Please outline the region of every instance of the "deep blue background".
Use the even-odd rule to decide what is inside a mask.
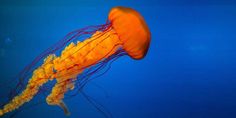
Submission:
[[[114,118],[236,118],[236,13],[236,0],[188,0],[167,0],[163,1],[157,0],[125,0],[121,1],[115,0],[87,0],[81,1],[75,0],[69,1],[55,0],[51,1],[45,0],[38,0],[32,1],[28,0],[8,1],[0,0],[0,65],[1,69],[0,74],[0,81],[1,83],[14,76],[27,64],[42,51],[53,44],[66,35],[70,31],[90,25],[102,24],[106,21],[109,10],[113,7],[119,5],[133,8],[140,12],[144,17],[152,33],[152,39],[149,52],[143,60],[137,61],[127,57],[122,57],[114,63],[108,73],[94,81],[86,86],[85,91],[112,112]],[[80,95],[65,101],[70,109],[71,113],[71,118],[103,118],[103,116]],[[65,117],[62,111],[57,107],[49,106],[45,103],[28,110],[24,111],[16,116],[18,118],[24,117],[25,118],[48,118],[52,117],[63,118]],[[1,88],[0,94],[5,96],[7,88]],[[94,85],[94,83],[98,84],[101,88]]]

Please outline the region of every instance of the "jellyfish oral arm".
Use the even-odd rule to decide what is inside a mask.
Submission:
[[[70,114],[70,113],[67,107],[63,101],[62,100],[59,104],[59,105],[63,110],[65,114],[65,115],[69,116]]]
[[[44,60],[44,64],[40,67],[36,69],[33,73],[33,75],[31,79],[29,80],[28,85],[27,85],[25,90],[19,95],[15,97],[7,104],[0,110],[0,116],[8,112],[12,111],[16,109],[22,105],[26,102],[30,101],[33,97],[33,96],[37,94],[38,91],[40,86],[47,82],[50,77],[52,73],[50,68],[53,68],[53,66],[50,62],[52,58],[52,56],[50,55]]]
[[[62,53],[61,57],[54,60],[54,69],[58,71],[55,75],[55,77],[57,81],[56,85],[54,86],[51,93],[47,98],[47,103],[50,105],[59,105],[59,107],[62,100],[63,102],[64,95],[67,91],[69,89],[73,89],[74,85],[73,81],[70,81],[71,78],[76,78],[77,75],[81,73],[84,69],[96,64],[97,63],[101,60],[111,55],[116,52],[116,51],[119,47],[120,42],[117,36],[113,30],[109,30],[106,32],[96,32],[91,38],[87,39],[83,42],[79,42],[76,44],[72,43],[67,47],[65,49]]]
[[[111,28],[105,32],[97,32],[87,39],[82,42],[78,42],[77,44],[72,43],[63,50],[61,56],[57,57],[53,54],[50,55],[45,59],[43,64],[34,71],[31,79],[29,80],[25,90],[19,95],[15,97],[7,104],[0,110],[0,116],[8,112],[13,111],[32,99],[37,93],[39,89],[42,85],[50,80],[56,79],[57,81],[51,92],[48,96],[46,100],[49,105],[58,105],[64,110],[65,114],[69,114],[69,111],[63,101],[64,95],[69,89],[73,89],[74,85],[73,81],[69,81],[73,78],[76,78],[77,75],[83,72],[84,69],[89,67],[97,63],[104,58],[108,57],[114,53],[119,47],[120,42],[115,32]]]

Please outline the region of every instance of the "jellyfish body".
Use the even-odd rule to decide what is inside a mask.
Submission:
[[[61,107],[64,111],[66,115],[70,114],[68,109],[63,101],[64,95],[68,90],[72,90],[76,87],[75,85],[76,77],[82,73],[85,69],[97,64],[104,60],[109,58],[120,53],[118,50],[123,49],[132,59],[142,59],[146,54],[149,47],[150,39],[151,34],[142,16],[136,11],[130,8],[120,7],[115,7],[111,9],[108,17],[109,25],[105,29],[101,30],[97,30],[93,33],[91,37],[83,41],[84,42],[71,43],[62,51],[60,56],[56,56],[55,54],[49,54],[44,60],[43,64],[34,70],[31,78],[28,82],[26,87],[20,94],[16,96],[8,103],[4,105],[2,109],[0,109],[0,116],[6,113],[13,111],[32,99],[39,91],[41,86],[47,82],[51,80],[56,79],[57,83],[55,85],[52,89],[51,93],[47,96],[46,101],[49,105],[57,105]]]

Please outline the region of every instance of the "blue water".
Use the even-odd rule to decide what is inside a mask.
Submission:
[[[143,60],[137,61],[127,57],[122,57],[113,63],[111,68],[106,74],[90,83],[85,87],[84,92],[106,107],[112,114],[114,118],[236,118],[236,15],[236,0],[167,0],[163,1],[157,0],[125,0],[121,1],[113,0],[85,0],[81,1],[77,0],[68,1],[64,0],[39,0],[29,1],[31,0],[12,1],[2,0],[0,3],[0,68],[0,83],[4,82],[13,77],[46,48],[57,42],[69,32],[90,25],[105,24],[109,10],[116,5],[130,7],[140,12],[145,19],[152,33],[152,39],[149,52]],[[79,93],[71,99],[65,100],[71,112],[71,118],[104,118],[104,116],[98,111]],[[65,118],[63,111],[58,107],[48,105],[45,103],[23,111],[16,115],[15,118]],[[6,92],[10,89],[1,87],[0,93],[1,97],[7,97]],[[40,99],[46,102],[44,96]]]

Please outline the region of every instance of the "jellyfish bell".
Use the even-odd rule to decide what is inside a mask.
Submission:
[[[143,17],[136,11],[131,8],[123,7],[116,7],[112,8],[109,14],[108,19],[111,21],[112,27],[116,32],[119,37],[119,38],[124,44],[123,43],[123,48],[128,54],[128,55],[134,59],[140,59],[144,58],[148,50],[151,38],[151,34],[148,27],[145,22]]]

